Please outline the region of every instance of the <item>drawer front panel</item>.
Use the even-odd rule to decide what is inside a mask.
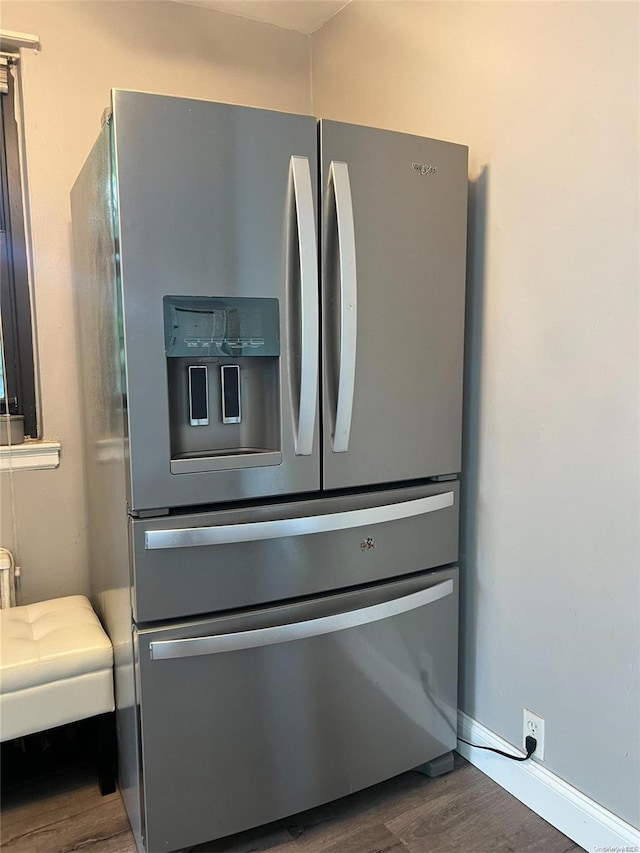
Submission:
[[[294,813],[344,795],[414,767],[456,746],[458,569],[426,573],[408,580],[208,622],[186,624],[169,630],[150,629],[139,632],[138,641],[146,823],[149,851],[171,850],[217,838]]]
[[[458,555],[459,482],[447,482],[415,488],[210,513],[201,513],[130,522],[134,559],[133,615],[137,622],[154,622],[302,597],[386,579],[454,563]]]

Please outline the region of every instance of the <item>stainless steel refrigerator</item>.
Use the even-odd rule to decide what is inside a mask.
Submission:
[[[467,183],[466,147],[383,130],[226,104],[114,90],[101,132],[71,194],[94,599],[114,644],[121,789],[140,851],[174,850],[296,813],[448,754],[456,745],[459,498]]]

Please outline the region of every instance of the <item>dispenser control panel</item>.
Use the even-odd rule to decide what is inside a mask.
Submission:
[[[249,297],[243,298],[164,296],[164,309],[165,353],[167,357],[205,357],[278,356],[280,352],[278,299]]]

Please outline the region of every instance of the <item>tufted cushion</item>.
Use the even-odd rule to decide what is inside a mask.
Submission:
[[[84,596],[70,596],[30,605],[0,610],[0,696],[2,712],[2,740],[43,729],[111,710],[113,705],[112,670],[112,646],[89,602]]]

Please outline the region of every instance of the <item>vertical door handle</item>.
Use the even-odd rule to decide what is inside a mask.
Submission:
[[[338,258],[340,281],[340,314],[338,387],[335,426],[333,441],[333,452],[344,452],[348,450],[351,426],[355,377],[357,336],[357,288],[355,235],[352,200],[348,166],[345,162],[331,161],[329,173],[329,181],[333,186],[336,210],[338,245]]]
[[[311,455],[315,428],[318,374],[319,340],[318,283],[315,213],[309,161],[306,157],[291,156],[291,174],[293,185],[297,223],[300,275],[301,352],[300,359],[300,389],[298,423],[295,447],[296,455]]]

